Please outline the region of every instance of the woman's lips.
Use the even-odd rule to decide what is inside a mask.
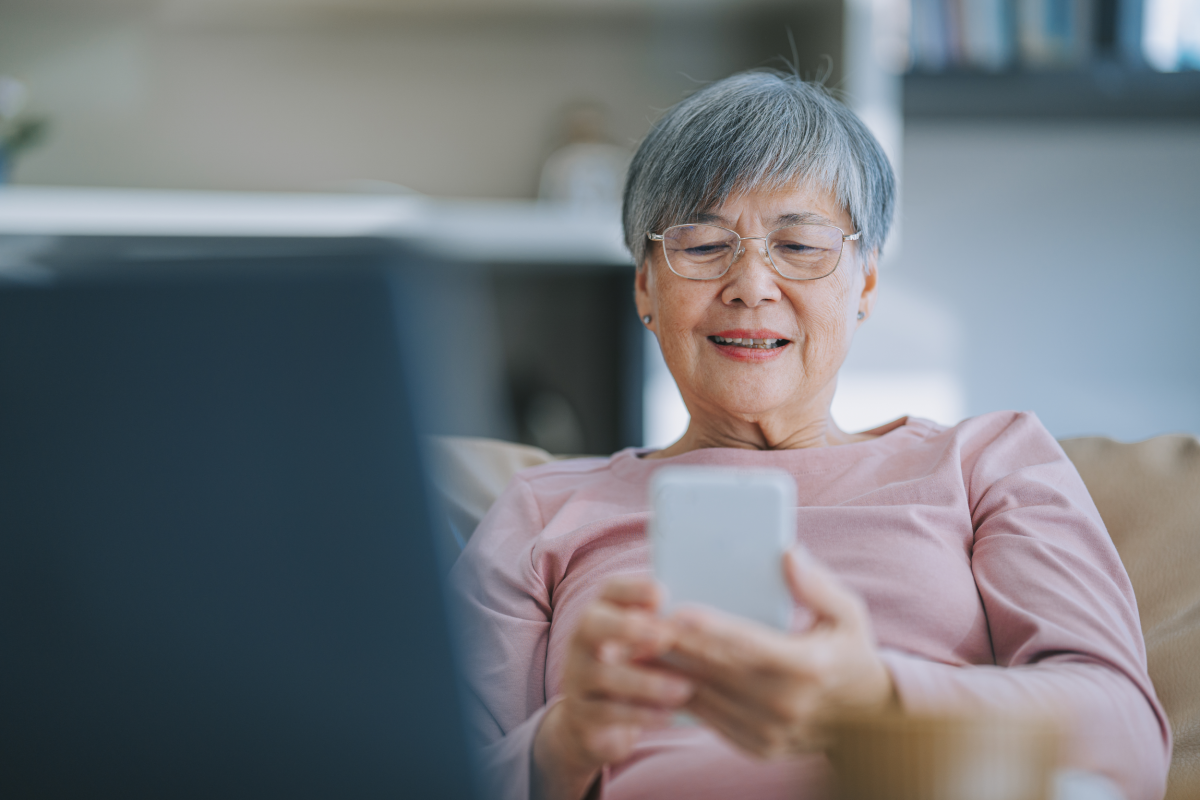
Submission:
[[[782,353],[791,342],[776,331],[761,329],[735,329],[720,332],[707,337],[722,354],[740,360],[759,361],[773,358]]]

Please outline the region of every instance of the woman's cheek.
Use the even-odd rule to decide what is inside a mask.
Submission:
[[[834,285],[829,287],[832,291],[819,297],[811,298],[802,316],[805,338],[803,357],[805,375],[816,378],[827,372],[834,372],[840,367],[849,345],[849,327],[845,312],[846,294],[845,285]]]
[[[694,370],[697,356],[690,342],[690,331],[676,328],[668,324],[659,329],[658,339],[665,363],[678,384],[690,383]]]

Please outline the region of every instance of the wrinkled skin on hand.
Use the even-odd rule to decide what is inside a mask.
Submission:
[[[668,725],[671,712],[686,703],[695,689],[691,683],[656,661],[674,646],[676,625],[657,614],[662,600],[658,586],[648,577],[621,577],[608,582],[599,598],[587,608],[572,637],[563,674],[560,700],[550,708],[540,727],[534,745],[534,797],[555,798],[581,798],[605,763],[618,763],[627,758],[644,730]]]
[[[823,725],[843,713],[883,709],[895,702],[892,680],[878,655],[865,603],[827,570],[808,559],[788,553],[783,564],[794,599],[812,613],[812,624],[802,633],[781,632],[710,609],[687,607],[664,619],[658,615],[662,594],[650,578],[623,577],[607,583],[600,598],[588,608],[573,636],[564,672],[561,699],[548,711],[534,742],[534,796],[545,798],[582,798],[605,763],[619,763],[629,756],[643,731],[667,725],[672,711],[684,708],[744,751],[763,758],[781,758],[823,748]]]
[[[674,669],[691,680],[697,688],[685,708],[743,750],[766,759],[821,749],[825,744],[823,726],[843,713],[882,710],[896,702],[891,678],[878,655],[866,604],[827,570],[806,557],[788,553],[784,565],[790,589],[797,602],[812,611],[813,623],[802,633],[784,633],[708,609],[690,608],[678,611],[671,620],[676,626],[674,645],[666,659]]]

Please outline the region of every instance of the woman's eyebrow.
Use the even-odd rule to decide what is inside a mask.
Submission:
[[[831,220],[818,213],[812,212],[802,212],[798,213],[789,213],[778,216],[774,221],[775,226],[782,226],[811,223],[816,223],[831,224]]]

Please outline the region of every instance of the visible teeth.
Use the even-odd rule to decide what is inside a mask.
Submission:
[[[772,349],[781,345],[787,340],[771,338],[763,338],[759,339],[751,338],[732,338],[717,336],[711,337],[716,343],[721,344],[735,345],[744,347],[762,349]]]

